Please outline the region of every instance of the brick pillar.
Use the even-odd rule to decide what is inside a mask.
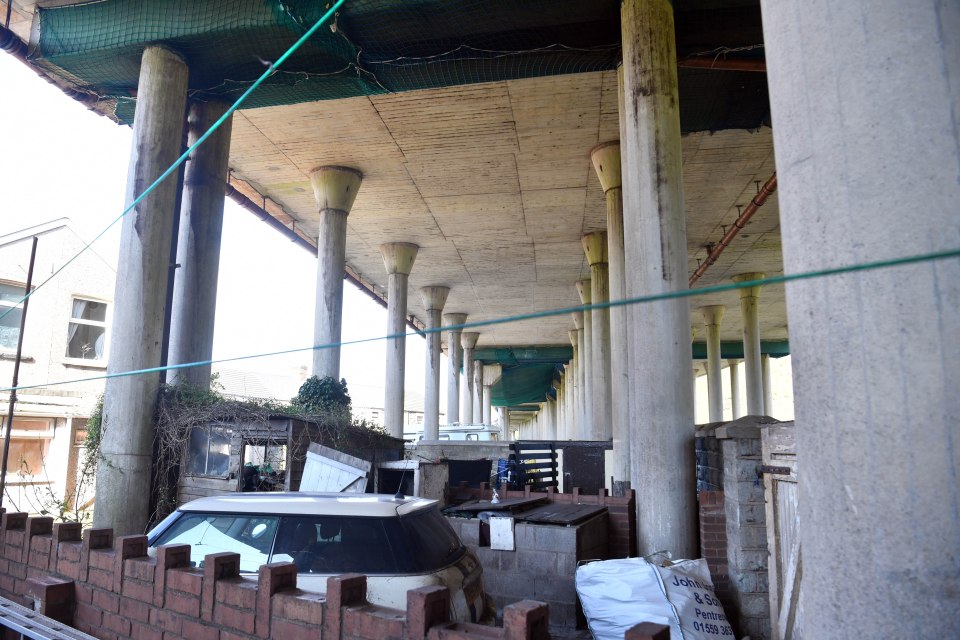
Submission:
[[[766,528],[764,487],[759,472],[762,461],[760,429],[750,415],[715,430],[716,437],[721,440],[723,459],[723,489],[726,520],[726,533],[730,599],[736,611],[728,612],[728,617],[738,621],[738,635],[748,635],[755,640],[770,638],[770,622]]]

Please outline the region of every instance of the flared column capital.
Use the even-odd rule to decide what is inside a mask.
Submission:
[[[450,288],[445,286],[429,286],[420,288],[419,292],[423,305],[428,312],[442,310],[448,296]]]
[[[320,211],[332,209],[349,213],[353,205],[362,180],[362,173],[358,170],[352,168],[339,166],[323,166],[313,170],[310,175],[310,179]]]
[[[613,188],[620,188],[622,184],[621,171],[621,165],[620,144],[619,139],[602,143],[593,148],[590,153],[592,163],[605,193]]]
[[[397,274],[410,275],[419,249],[418,245],[404,242],[382,243],[379,248],[383,259],[385,268],[388,274]]]

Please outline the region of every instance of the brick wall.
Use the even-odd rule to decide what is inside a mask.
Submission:
[[[762,464],[762,449],[759,428],[753,425],[739,424],[735,422],[717,432],[722,441],[724,472],[724,502],[730,594],[734,607],[730,617],[742,635],[749,635],[755,640],[763,640],[771,637],[769,599],[768,557],[764,487],[759,475],[759,468]]]
[[[113,537],[111,529],[89,529],[83,533],[77,524],[53,524],[52,518],[30,518],[20,513],[4,513],[0,519],[0,594],[103,640],[130,638],[141,640],[247,640],[277,638],[285,640],[332,639],[364,640],[430,638],[468,639],[478,637],[533,640],[548,638],[548,606],[540,602],[523,601],[505,607],[502,628],[448,622],[450,594],[445,587],[427,587],[409,591],[406,611],[386,608],[366,603],[366,577],[354,574],[330,577],[325,596],[296,589],[297,569],[291,562],[264,565],[256,578],[240,577],[238,554],[225,553],[206,555],[203,568],[189,568],[189,545],[172,545],[158,549],[157,558],[147,558],[146,536]]]
[[[731,590],[729,577],[725,503],[723,490],[716,491],[700,491],[698,495],[700,530],[700,542],[701,556],[707,561],[716,594],[723,604],[726,613],[732,624],[736,624],[735,602]]]

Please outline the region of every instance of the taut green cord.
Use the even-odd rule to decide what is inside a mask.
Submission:
[[[115,224],[124,217],[182,164],[186,161],[190,154],[208,139],[240,106],[249,96],[256,89],[269,77],[327,21],[346,0],[338,0],[320,19],[274,62],[270,64],[266,70],[230,107],[212,126],[151,184],[114,220],[90,242],[82,248],[59,268],[11,307],[0,315],[0,320],[55,277],[98,240]]]
[[[945,251],[825,269],[694,289],[688,289],[600,303],[576,306],[482,321],[424,329],[423,334],[516,322],[576,312],[692,297],[757,286],[812,279],[844,274],[954,258],[960,258],[960,249]],[[279,351],[150,368],[56,382],[0,388],[0,392],[16,391],[89,381],[161,372],[242,360],[337,347],[383,340],[404,338],[420,332],[409,332],[343,342],[325,344]]]

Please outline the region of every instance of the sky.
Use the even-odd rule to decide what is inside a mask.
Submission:
[[[3,88],[0,115],[0,234],[67,216],[87,242],[104,233],[91,248],[114,265],[117,259],[121,222],[111,225],[122,213],[132,130],[94,113],[69,98],[10,55],[0,54],[0,84]],[[227,199],[224,216],[213,357],[218,359],[310,347],[313,343],[316,257],[292,244],[248,212]],[[385,374],[386,342],[379,340],[358,345],[345,345],[341,352],[341,376],[346,378],[355,406],[363,406],[383,397]],[[344,282],[343,342],[381,337],[386,334],[386,311],[348,282]],[[303,364],[310,368],[311,351],[225,363],[223,367],[276,374],[295,374]],[[407,337],[406,389],[424,392],[425,341],[419,336]],[[446,409],[445,376],[441,376],[441,413]]]

